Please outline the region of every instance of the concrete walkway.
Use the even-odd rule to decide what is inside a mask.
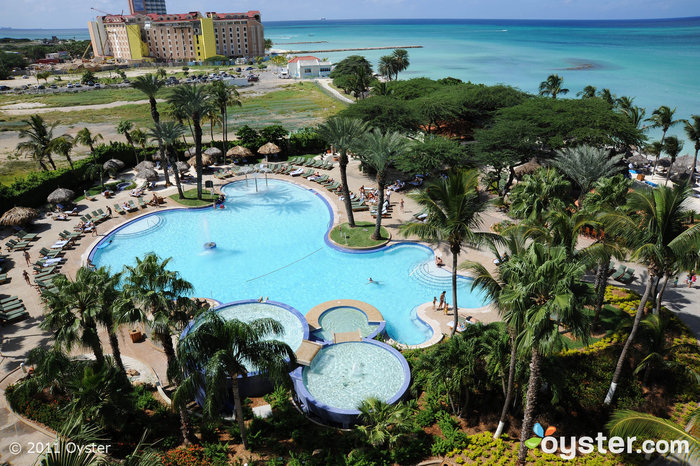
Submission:
[[[314,81],[321,85],[324,89],[328,91],[337,99],[350,104],[354,103],[354,100],[342,94],[332,87],[330,84],[333,80],[319,78]]]

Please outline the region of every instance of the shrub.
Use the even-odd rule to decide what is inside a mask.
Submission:
[[[24,416],[47,426],[57,431],[65,420],[65,412],[62,408],[66,407],[67,401],[63,399],[56,399],[48,402],[37,399],[37,393],[33,393],[26,390],[18,390],[18,385],[11,385],[5,391],[5,396],[11,408],[16,412]]]
[[[206,466],[211,464],[205,454],[204,448],[200,445],[191,445],[187,447],[170,450],[161,456],[163,466]]]
[[[431,447],[431,453],[436,456],[441,456],[457,448],[464,448],[467,443],[467,435],[459,429],[459,423],[446,412],[441,411],[436,414],[438,427],[440,428],[444,437],[437,437]]]

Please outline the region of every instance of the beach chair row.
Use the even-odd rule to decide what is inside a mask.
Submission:
[[[330,170],[333,168],[333,163],[305,157],[297,156],[289,159],[288,162],[292,164],[321,169]]]
[[[102,208],[97,210],[93,210],[90,214],[86,214],[80,217],[80,220],[85,223],[91,222],[97,224],[102,222],[109,218],[109,215],[104,212]]]
[[[620,265],[618,269],[613,270],[610,276],[613,280],[626,284],[631,283],[635,278],[634,274],[634,270],[623,265]]]
[[[21,299],[16,296],[13,296],[0,300],[0,322],[7,324],[25,319],[29,316],[25,306]]]
[[[125,215],[127,213],[135,212],[139,210],[139,206],[142,209],[146,209],[148,206],[141,197],[137,198],[138,206],[136,204],[133,200],[125,201],[123,206],[117,203],[116,202],[113,206],[116,212],[121,215]]]
[[[237,167],[238,166],[234,166],[227,169],[222,169],[218,170],[214,173],[214,177],[218,179],[224,179],[232,177],[240,174],[241,168]]]

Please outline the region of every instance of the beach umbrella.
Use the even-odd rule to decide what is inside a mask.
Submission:
[[[125,164],[121,160],[115,159],[110,159],[103,164],[103,168],[105,171],[112,172],[116,172],[124,168]]]
[[[210,156],[203,154],[202,157],[202,166],[209,166],[213,164],[215,160]],[[186,161],[191,166],[196,166],[196,157],[192,157]]]
[[[71,190],[64,188],[58,188],[51,193],[47,198],[48,202],[53,204],[64,203],[72,201],[75,197],[75,193]]]
[[[157,181],[159,178],[159,176],[155,169],[150,168],[146,168],[136,173],[138,178],[142,178],[148,181]]]
[[[154,169],[156,165],[153,162],[149,161],[144,161],[142,162],[141,162],[135,166],[135,170],[138,172],[143,170],[146,169]]]
[[[533,159],[532,159],[526,163],[521,165],[514,168],[515,177],[520,178],[525,175],[535,172],[541,165]]]
[[[215,147],[210,147],[204,151],[204,154],[215,158],[215,159],[219,159],[217,158],[223,155],[223,151]]]
[[[693,156],[689,154],[685,154],[677,158],[674,164],[674,169],[676,168],[681,169],[681,168],[685,169],[688,168],[688,169],[692,167],[694,159],[694,156]]]
[[[648,163],[649,163],[648,159],[645,157],[641,155],[634,155],[627,159],[627,163],[631,163],[635,165],[644,165]]]
[[[668,167],[671,166],[671,159],[669,158],[660,158],[658,161],[658,166]]]
[[[258,149],[258,153],[265,155],[277,154],[281,152],[281,149],[276,145],[270,142],[269,142],[262,146]]]
[[[226,155],[230,157],[236,157],[245,158],[253,156],[253,154],[251,150],[243,146],[236,146],[228,150],[228,151]]]
[[[30,222],[39,216],[39,213],[36,209],[24,207],[14,207],[3,214],[0,218],[0,225],[5,226],[19,226]]]
[[[177,161],[176,164],[177,169],[181,172],[185,172],[189,170],[190,166],[190,165],[185,162],[181,161]]]
[[[185,151],[185,156],[188,157],[192,157],[196,155],[196,149],[195,147],[191,147]]]

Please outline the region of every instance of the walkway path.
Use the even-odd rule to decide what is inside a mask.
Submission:
[[[327,79],[320,78],[314,80],[319,84],[326,90],[330,92],[332,96],[341,101],[352,104],[355,101],[345,96],[332,87],[330,86],[331,80]]]
[[[15,106],[23,104],[15,104],[0,108],[4,114],[16,116],[29,115],[53,112],[63,112],[86,111],[105,109],[118,107],[126,105],[139,105],[148,104],[149,100],[137,100],[135,101],[118,101],[102,104],[68,106],[52,107],[42,107],[18,108]],[[166,102],[162,99],[157,99],[159,103]]]

